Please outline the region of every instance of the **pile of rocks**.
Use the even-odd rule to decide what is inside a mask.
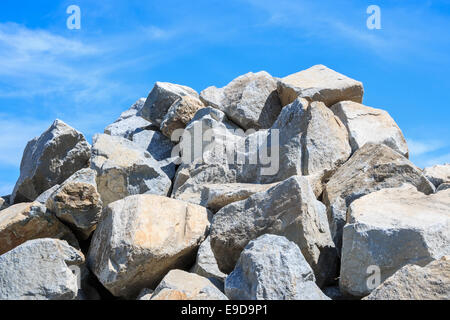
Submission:
[[[408,160],[408,147],[400,129],[386,111],[363,105],[363,84],[320,65],[280,79],[263,72],[242,75],[223,88],[210,87],[199,93],[189,87],[157,82],[147,98],[140,99],[100,134],[94,136],[92,147],[82,134],[58,119],[41,136],[30,141],[24,151],[19,178],[11,195],[0,199],[0,299],[138,299],[142,300],[311,299],[450,299],[450,164],[420,169]],[[229,151],[239,145],[243,147],[230,157]]]

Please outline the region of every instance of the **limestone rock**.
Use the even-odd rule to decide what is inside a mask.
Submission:
[[[298,246],[293,242],[289,241],[284,237],[266,234],[250,242],[242,252],[236,266],[231,274],[226,278],[225,285],[225,293],[232,300],[329,300],[316,285],[314,273],[303,256]]]
[[[142,109],[144,105],[146,100],[145,98],[141,98],[132,105],[127,111],[123,112],[119,118],[116,121],[105,128],[104,133],[113,136],[119,136],[131,140],[134,134],[150,127],[152,127],[152,123],[137,115],[138,112]]]
[[[138,114],[140,116],[154,124],[159,126],[162,122],[170,107],[179,99],[185,96],[199,97],[196,91],[186,86],[162,82],[156,82],[155,86],[149,94],[145,103],[143,107]]]
[[[266,233],[270,233],[284,236],[298,245],[303,255],[314,270],[319,286],[333,281],[337,271],[337,254],[330,234],[326,216],[326,207],[316,199],[314,194],[305,177],[294,176],[264,192],[257,193],[242,201],[232,203],[222,209],[214,216],[211,231],[211,246],[221,271],[227,273],[232,271],[242,251],[249,242]]]
[[[370,294],[365,300],[450,300],[450,257],[446,256],[439,260],[434,261],[424,267],[413,265],[406,265],[385,281]]]
[[[164,118],[160,126],[161,132],[166,136],[170,138],[176,129],[183,129],[192,119],[198,110],[206,106],[195,96],[188,95],[180,98],[172,104]]]
[[[78,298],[80,288],[78,282],[77,278],[72,269],[81,265],[84,261],[84,257],[82,253],[67,244],[67,242],[55,239],[39,239],[29,241],[0,256],[0,277],[1,281],[0,290],[0,300],[73,300]]]
[[[63,182],[75,172],[81,169],[89,166],[89,161],[91,153],[90,146],[83,135],[60,120],[56,120],[40,137],[35,138],[28,143],[25,149],[22,160],[20,170],[20,176],[15,186],[10,203],[28,202],[33,201],[42,193],[55,185]]]
[[[365,195],[378,190],[386,188],[399,187],[405,183],[409,183],[413,185],[420,191],[426,194],[434,193],[434,187],[425,177],[419,169],[407,159],[387,146],[379,144],[368,143],[361,148],[343,165],[335,172],[325,187],[323,195],[323,202],[328,206],[328,217],[333,238],[339,250],[341,246],[342,240],[342,229],[346,220],[347,207],[355,200]]]
[[[136,144],[122,137],[116,137],[102,134],[94,136],[93,141],[91,168],[97,172],[97,185],[104,207],[110,203],[124,198],[130,195],[143,194],[147,193],[167,196],[171,185],[171,181],[168,177],[161,169],[157,161],[153,159],[151,155],[137,146]]]
[[[224,88],[210,87],[201,92],[200,96],[202,100],[206,105],[215,107],[226,113],[229,118],[244,129],[266,129],[271,127],[281,110],[281,106],[277,91],[277,81],[265,71],[256,73],[250,72],[235,79]]]
[[[151,300],[228,300],[226,296],[219,290],[215,287],[211,281],[196,274],[190,273],[180,270],[171,270],[164,278],[154,291]]]
[[[191,272],[207,278],[213,278],[218,280],[222,282],[224,281],[227,275],[220,271],[218,267],[217,262],[211,248],[209,235],[202,243],[199,248],[197,255],[196,261],[194,266],[191,270]]]
[[[381,283],[407,264],[413,264],[424,266],[434,260],[450,254],[450,211],[450,190],[440,192],[436,194],[426,195],[417,191],[415,187],[410,185],[405,185],[399,188],[384,189],[365,196],[353,202],[349,207],[347,219],[347,224],[344,228],[340,280],[341,291],[350,295],[362,297],[368,295],[374,288],[368,285],[368,267],[373,266],[379,267]]]
[[[368,107],[358,103],[350,101],[343,101],[332,106],[331,109],[339,118],[346,127],[348,131],[352,150],[354,152],[365,144],[369,142],[387,145],[399,153],[408,158],[409,153],[407,144],[402,132],[390,115],[384,110]]]
[[[53,192],[47,201],[46,206],[61,220],[65,222],[72,227],[77,234],[84,240],[88,238],[94,230],[100,217],[102,210],[102,202],[99,194],[97,190],[96,177],[96,171],[89,169],[82,169],[74,174],[61,185],[58,189]]]
[[[424,170],[424,174],[435,186],[437,189],[441,184],[446,183],[450,183],[450,164],[446,164],[442,165],[438,165],[431,167],[425,168]]]
[[[73,246],[78,247],[78,243],[75,237],[67,227],[56,218],[53,214],[49,212],[43,204],[36,202],[31,203],[22,203],[11,206],[4,210],[0,211],[0,254],[3,254],[29,240],[41,238],[56,238],[66,240]]]
[[[180,201],[156,195],[135,195],[112,203],[104,210],[102,217],[94,234],[88,256],[88,262],[91,270],[105,287],[115,296],[128,297],[136,297],[143,288],[153,289],[169,270],[177,268],[188,268],[194,263],[196,250],[200,244],[205,238],[209,229],[209,215],[206,208]]]
[[[364,91],[362,83],[347,77],[322,65],[317,65],[305,70],[304,70],[281,79],[278,83],[278,92],[281,100],[282,106],[286,106],[299,97],[305,98],[309,101],[322,101],[326,106],[330,107],[338,102],[347,100],[362,103]]]

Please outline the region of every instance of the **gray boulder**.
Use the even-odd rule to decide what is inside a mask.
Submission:
[[[41,203],[45,205],[50,196],[59,188],[60,188],[60,185],[58,184],[45,191],[38,196],[35,201]]]
[[[293,242],[289,241],[284,237],[266,234],[250,242],[242,252],[236,266],[231,274],[226,278],[225,285],[225,293],[232,300],[330,300],[321,291],[315,282],[315,277],[313,271],[306,261],[297,245]]]
[[[270,233],[284,236],[297,244],[315,273],[319,287],[333,281],[337,272],[337,254],[330,233],[326,215],[326,207],[316,199],[314,194],[305,177],[294,176],[264,192],[257,193],[242,201],[232,203],[222,209],[214,216],[210,234],[211,240],[211,246],[221,271],[227,273],[232,271],[242,251],[249,242],[266,233]]]
[[[67,242],[55,239],[40,239],[29,241],[14,249],[0,256],[0,277],[1,281],[0,290],[0,300],[73,300],[78,298],[81,287],[73,269],[80,268],[84,261],[84,257],[82,253],[67,244]]]
[[[436,192],[440,192],[441,191],[450,189],[450,183],[444,183],[440,184],[436,191]]]
[[[194,265],[191,270],[191,272],[207,278],[211,278],[216,279],[223,283],[227,275],[220,271],[218,267],[217,262],[211,248],[210,237],[207,237],[202,243],[198,249],[196,261]]]
[[[442,165],[438,165],[431,167],[429,167],[424,169],[424,174],[435,186],[437,188],[442,184],[446,183],[450,183],[450,164],[446,164]]]
[[[60,120],[56,120],[47,131],[40,136],[28,142],[24,152],[20,168],[20,176],[15,186],[11,199],[11,203],[28,202],[33,201],[42,193],[57,184],[60,184],[77,171],[88,166],[91,153],[90,146],[83,135]]]

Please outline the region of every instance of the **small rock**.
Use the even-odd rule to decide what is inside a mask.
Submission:
[[[194,263],[196,252],[200,244],[206,237],[210,224],[209,220],[210,216],[206,208],[169,198],[153,195],[135,195],[110,204],[104,211],[101,219],[93,236],[88,256],[90,269],[113,295],[123,297],[136,297],[143,288],[154,288],[169,270],[177,268],[188,268]]]
[[[154,290],[146,288],[145,288],[143,289],[142,289],[138,296],[136,300],[142,300],[146,301],[151,300]]]
[[[369,278],[372,272],[369,267],[374,266],[379,269],[379,279],[381,283],[391,276],[398,270],[407,264],[413,264],[424,266],[434,260],[450,254],[450,228],[450,190],[428,195],[418,192],[414,186],[407,184],[399,188],[384,189],[365,196],[353,202],[349,207],[347,219],[347,224],[344,228],[340,280],[340,288],[346,294],[361,297],[368,295],[374,288]]]
[[[190,273],[180,270],[171,270],[164,278],[154,291],[151,300],[228,300],[228,298],[219,290],[215,287],[211,281],[196,274]]]
[[[443,184],[439,185],[438,190],[437,188],[436,192],[440,192],[441,191],[450,189],[450,183],[441,183]]]
[[[218,280],[223,283],[227,275],[221,272],[218,267],[217,262],[211,248],[210,237],[207,237],[205,241],[203,241],[198,250],[197,255],[196,261],[194,266],[191,270],[191,272],[207,278],[213,278]]]
[[[347,77],[322,65],[316,65],[306,70],[293,74],[281,79],[278,83],[278,92],[281,100],[282,106],[286,106],[299,97],[305,98],[309,101],[322,101],[326,106],[330,107],[338,102],[347,100],[362,103],[364,91],[362,83]]]
[[[443,165],[438,165],[431,167],[425,168],[424,170],[424,174],[427,178],[429,180],[434,184],[437,189],[441,184],[446,183],[450,183],[450,164],[445,164]]]
[[[10,206],[9,205],[10,196],[2,196],[4,197],[0,197],[0,211],[5,209]]]
[[[0,300],[73,300],[78,298],[80,291],[79,281],[73,271],[73,268],[79,268],[84,262],[84,257],[82,253],[67,244],[67,242],[55,239],[39,239],[29,241],[0,256],[0,277],[1,281],[0,290]]]
[[[47,209],[43,204],[36,202],[31,203],[22,203],[11,206],[8,208],[0,211],[0,254],[7,252],[27,241],[40,238],[54,238],[66,240],[73,246],[79,247],[76,239],[72,232],[51,213]]]
[[[289,241],[284,237],[266,234],[250,242],[242,252],[236,266],[231,274],[226,278],[225,285],[225,293],[232,300],[329,300],[316,285],[314,273],[303,256],[298,246],[293,242]]]
[[[83,135],[60,120],[56,120],[48,130],[44,132],[41,136],[28,142],[23,155],[20,171],[20,176],[15,186],[11,199],[11,204],[34,201],[40,194],[57,184],[60,184],[77,171],[81,169],[89,166],[89,161],[91,154],[90,146]]]

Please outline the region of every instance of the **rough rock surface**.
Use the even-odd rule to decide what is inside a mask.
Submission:
[[[323,102],[329,107],[338,102],[347,100],[362,103],[364,91],[362,82],[357,81],[349,78],[341,74],[322,65],[317,65],[305,70],[304,70],[281,79],[278,83],[278,90],[282,105],[285,106],[291,103],[299,97],[305,98],[309,101],[319,101]]]
[[[334,173],[325,187],[323,195],[323,200],[328,208],[328,218],[333,238],[338,248],[340,248],[342,240],[342,229],[346,220],[346,214],[348,206],[355,200],[365,195],[378,190],[386,188],[399,187],[405,183],[409,183],[413,185],[420,191],[426,194],[430,194],[434,192],[434,186],[429,182],[418,168],[407,159],[387,146],[379,144],[368,143],[356,151],[352,157]]]
[[[364,297],[373,290],[368,284],[368,267],[373,266],[379,267],[381,283],[406,264],[413,264],[424,266],[434,260],[450,254],[450,210],[450,190],[444,191],[427,196],[416,190],[414,186],[405,185],[399,188],[384,189],[365,196],[353,202],[349,208],[346,227],[344,227],[341,265],[340,284],[342,292],[355,296]]]
[[[192,272],[204,277],[217,279],[222,282],[224,281],[227,275],[220,271],[218,267],[217,262],[211,248],[209,235],[202,243],[198,249],[196,261],[191,271]]]
[[[63,182],[75,172],[81,169],[89,166],[89,160],[91,155],[90,146],[83,135],[60,120],[56,120],[41,136],[29,141],[25,149],[21,163],[20,170],[20,176],[15,186],[11,199],[11,203],[28,202],[33,201],[42,193],[55,185]]]
[[[211,231],[211,246],[221,271],[227,273],[232,271],[242,251],[249,242],[263,234],[270,233],[284,236],[298,245],[303,255],[314,270],[319,286],[332,281],[336,275],[337,254],[330,234],[326,216],[326,207],[316,199],[314,194],[305,177],[294,176],[264,192],[257,193],[245,200],[233,203],[223,208],[214,216]]]
[[[369,142],[387,145],[399,153],[408,158],[409,153],[407,144],[402,132],[390,115],[384,110],[368,107],[358,103],[350,101],[343,101],[332,106],[331,109],[339,118],[346,127],[349,133],[350,143],[353,152]]]
[[[29,241],[14,249],[0,256],[0,300],[72,300],[78,298],[80,288],[78,282],[77,278],[71,268],[75,268],[84,262],[84,257],[82,253],[67,244],[67,242],[55,239],[39,239]]]
[[[225,293],[232,300],[330,300],[321,291],[315,282],[315,277],[313,272],[296,244],[288,240],[284,237],[266,234],[249,243],[241,254],[236,266],[231,274],[226,278],[225,285]]]
[[[113,136],[118,136],[129,139],[132,139],[133,135],[136,133],[146,129],[152,127],[152,123],[137,115],[138,112],[142,109],[144,105],[146,100],[145,98],[141,98],[132,105],[127,111],[123,112],[119,118],[113,123],[108,126],[104,129],[104,133]]]
[[[450,189],[450,183],[444,183],[440,185],[439,186],[436,191],[436,192],[440,192],[441,191]]]
[[[214,285],[211,281],[206,278],[193,273],[189,273],[181,270],[171,270],[163,279],[152,294],[151,300],[228,300],[226,296],[218,289]]]
[[[137,115],[140,116],[154,124],[160,126],[165,116],[173,104],[179,99],[185,96],[192,96],[198,98],[198,93],[194,90],[188,87],[164,82],[157,82],[152,90],[149,94],[143,107]]]
[[[9,205],[9,196],[3,196],[5,197],[0,197],[0,211],[7,208]]]
[[[450,256],[446,256],[438,260],[434,261],[424,267],[413,265],[406,265],[385,281],[370,294],[365,300],[450,300]]]
[[[78,247],[78,243],[72,232],[51,213],[46,208],[43,204],[36,202],[31,203],[22,203],[11,206],[4,210],[0,211],[0,254],[3,254],[29,240],[41,238],[56,238],[66,240],[73,246]]]
[[[94,136],[93,141],[91,168],[97,172],[97,185],[104,207],[110,203],[124,198],[130,195],[141,194],[147,193],[167,196],[171,186],[171,181],[168,177],[161,169],[157,161],[153,159],[151,155],[137,146],[136,144],[124,138],[101,134]]]
[[[58,218],[71,226],[79,237],[84,240],[88,238],[94,230],[100,217],[102,210],[102,203],[100,195],[97,190],[96,177],[96,171],[87,168],[77,172],[68,179],[57,189],[49,196],[46,205]]]
[[[244,129],[266,129],[271,127],[281,110],[281,106],[277,91],[277,83],[273,77],[266,72],[262,71],[257,73],[250,72],[235,79],[224,88],[210,87],[201,92],[200,97],[207,106],[211,106],[217,108],[222,111],[233,121]]]
[[[40,194],[35,200],[37,202],[41,203],[45,205],[50,196],[61,186],[58,184]]]
[[[424,170],[424,174],[435,186],[437,189],[441,184],[446,183],[450,183],[450,164],[446,164],[442,165],[438,165],[431,167],[425,168]]]
[[[172,199],[154,195],[135,195],[110,204],[104,211],[98,226],[94,233],[88,257],[88,262],[91,270],[105,287],[115,296],[136,297],[143,288],[154,288],[169,270],[189,267],[194,263],[196,250],[200,244],[206,237],[210,225],[209,216],[206,208]]]

